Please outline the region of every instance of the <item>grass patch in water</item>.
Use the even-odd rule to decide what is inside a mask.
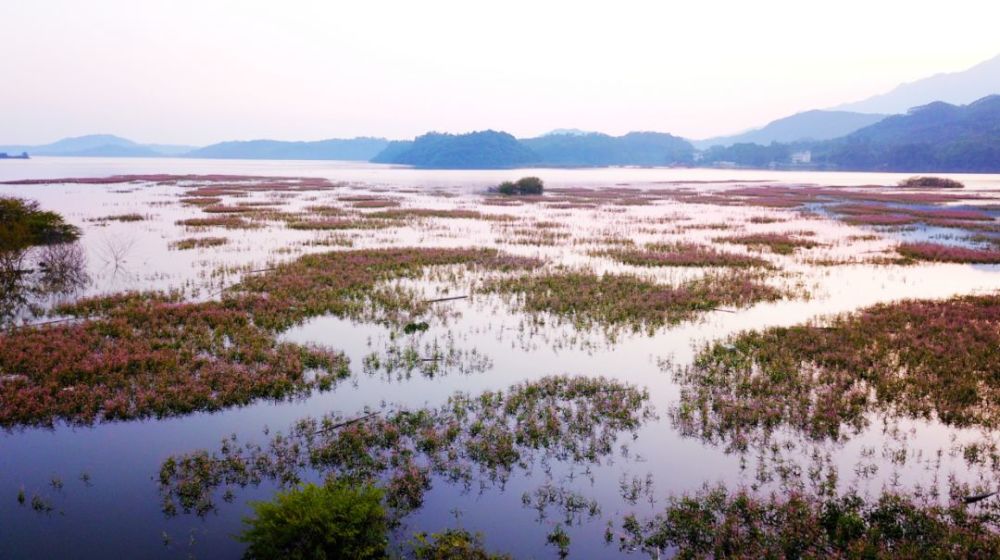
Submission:
[[[708,246],[689,243],[674,243],[670,244],[650,244],[643,249],[631,248],[618,248],[590,252],[592,256],[607,257],[628,265],[653,267],[660,266],[703,267],[770,267],[768,261],[755,257],[719,250]]]
[[[699,278],[683,282],[675,286],[660,284],[629,274],[597,274],[581,271],[558,272],[539,275],[491,280],[480,287],[483,292],[515,295],[521,308],[530,313],[549,313],[569,320],[578,325],[627,326],[634,330],[651,329],[692,319],[700,313],[727,305],[743,307],[762,301],[772,301],[782,298],[782,291],[762,283],[760,274],[735,270],[719,273],[711,273]]]
[[[866,427],[871,412],[881,411],[917,418],[935,418],[948,426],[996,428],[1000,423],[1000,408],[996,396],[1000,390],[1000,295],[958,297],[943,301],[913,300],[878,305],[831,319],[828,326],[804,325],[743,332],[726,340],[706,346],[698,354],[693,365],[678,372],[683,394],[672,415],[683,434],[741,451],[752,445],[766,444],[774,431],[789,427],[814,440],[839,440]]]

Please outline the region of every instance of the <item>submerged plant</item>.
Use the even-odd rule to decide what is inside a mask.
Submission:
[[[478,396],[456,393],[442,407],[369,414],[350,421],[334,416],[301,419],[287,434],[274,436],[268,444],[239,446],[227,439],[218,452],[197,451],[165,460],[159,476],[166,511],[194,511],[204,514],[214,509],[212,496],[224,487],[241,486],[271,480],[287,485],[297,484],[308,470],[338,479],[377,483],[386,491],[386,502],[398,516],[419,507],[434,475],[469,487],[473,479],[503,484],[515,469],[526,470],[541,461],[554,459],[577,463],[592,463],[612,454],[618,435],[634,431],[653,416],[646,391],[608,379],[559,376],[518,384],[503,392],[488,391]]]
[[[656,559],[668,551],[681,558],[870,558],[891,560],[901,558],[990,558],[1000,555],[1000,528],[995,507],[978,513],[959,505],[945,507],[920,503],[915,497],[887,491],[873,501],[866,500],[853,491],[837,496],[816,496],[794,491],[784,495],[758,496],[744,490],[730,491],[723,486],[706,487],[694,495],[671,496],[663,511],[650,519],[642,520],[633,515],[626,516],[621,525],[619,544],[620,550],[641,551]]]

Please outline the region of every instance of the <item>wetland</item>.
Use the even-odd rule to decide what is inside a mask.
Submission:
[[[263,558],[296,546],[273,529],[281,517],[320,507],[341,547],[360,557],[445,558],[638,558],[734,556],[994,557],[1000,550],[1000,360],[1000,175],[948,175],[948,182],[891,174],[616,168],[579,170],[433,171],[369,164],[42,158],[8,163],[0,177],[3,216],[0,321],[0,557]],[[545,189],[495,188],[522,175],[538,176]]]

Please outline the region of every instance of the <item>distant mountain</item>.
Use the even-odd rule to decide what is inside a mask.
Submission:
[[[162,144],[145,144],[144,146],[154,151],[165,156],[179,156],[198,149],[198,146],[184,145]]]
[[[119,136],[104,134],[66,138],[46,145],[34,145],[0,146],[0,152],[18,153],[27,152],[31,155],[49,156],[84,157],[154,157],[173,154],[169,153],[171,149],[179,151],[189,151],[192,147],[180,146],[143,145]]]
[[[534,138],[522,139],[521,143],[531,149],[539,157],[539,164],[550,166],[607,166],[622,165],[659,166],[692,162],[694,149],[687,141],[669,134],[652,132],[631,132],[625,135],[617,137],[599,133],[567,134],[549,134]]]
[[[183,157],[200,158],[241,159],[290,159],[313,160],[345,160],[368,161],[385,149],[389,144],[388,139],[360,137],[352,139],[332,139],[317,141],[279,141],[271,140],[229,141],[211,145],[185,153]]]
[[[939,74],[913,82],[902,84],[889,92],[856,102],[844,104],[834,109],[867,113],[904,113],[910,108],[940,101],[955,104],[966,104],[986,96],[1000,93],[1000,55],[960,72]]]
[[[1000,95],[992,95],[963,106],[957,106],[942,102],[936,102],[911,109],[907,114],[891,116],[875,124],[857,131],[843,138],[817,144],[812,149],[812,161],[843,169],[921,172],[925,171],[952,172],[1000,172]]]
[[[593,134],[593,132],[583,130],[574,128],[559,128],[542,135],[543,136],[564,135],[583,136],[581,135]]]
[[[403,164],[423,168],[450,169],[490,169],[519,167],[537,162],[539,156],[508,133],[489,130],[458,135],[437,133],[425,134],[408,143],[391,143],[384,151],[373,158],[372,162],[383,163]]]
[[[788,143],[812,140],[817,141],[838,138],[882,120],[887,115],[840,111],[811,110],[773,121],[763,127],[735,135],[712,138],[692,142],[698,149],[706,149],[715,146],[729,146],[734,144],[751,143],[767,145],[773,142]]]
[[[405,141],[390,141],[388,145],[380,152],[369,160],[373,163],[391,164],[397,162],[398,158],[402,157],[406,152],[412,148],[414,141],[403,140]]]

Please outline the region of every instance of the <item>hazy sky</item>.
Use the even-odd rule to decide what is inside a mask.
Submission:
[[[64,136],[106,132],[145,142],[204,144],[227,139],[313,139],[370,135],[404,139],[431,130],[454,132],[493,128],[528,137],[564,126],[618,134],[633,130],[656,130],[697,138],[738,131],[802,110],[827,107],[873,95],[934,73],[962,70],[1000,53],[997,25],[1000,3],[988,1],[842,0],[838,2],[743,0],[557,2],[541,0],[496,2],[413,0],[396,2],[374,1],[6,0],[0,10],[0,143],[45,143]]]

